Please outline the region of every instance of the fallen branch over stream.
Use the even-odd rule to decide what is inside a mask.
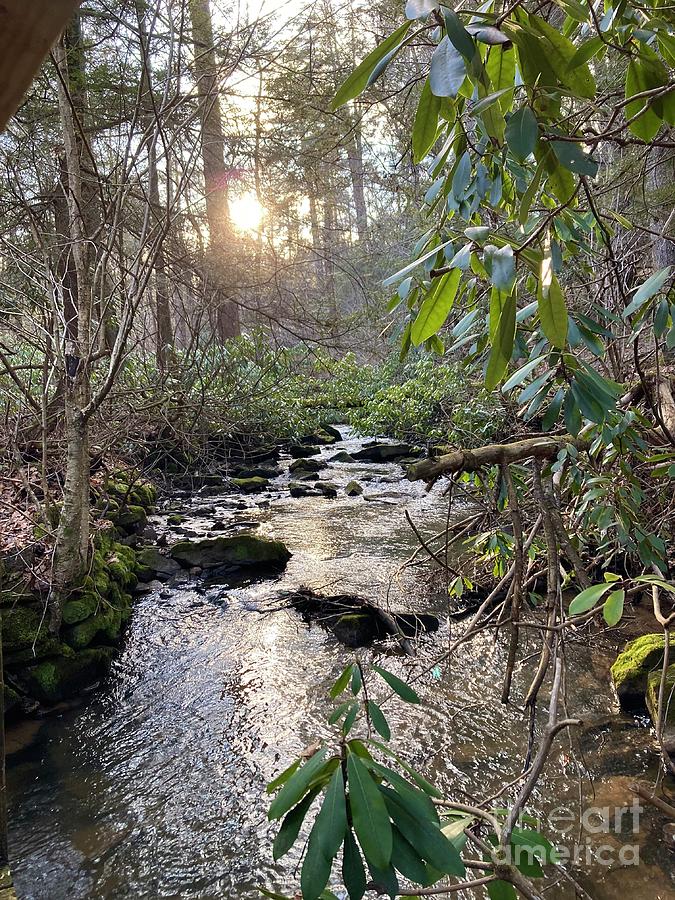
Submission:
[[[530,459],[553,459],[566,445],[573,445],[578,449],[585,449],[589,443],[566,434],[558,437],[541,436],[504,444],[493,444],[470,450],[458,450],[434,459],[428,459],[412,464],[408,469],[407,476],[410,481],[423,480],[431,483],[441,476],[461,472],[472,472],[487,466],[496,465],[502,466]]]

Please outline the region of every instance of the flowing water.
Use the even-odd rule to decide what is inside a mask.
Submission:
[[[123,650],[106,684],[77,708],[58,712],[9,736],[18,749],[9,757],[11,852],[17,889],[22,900],[161,898],[253,900],[259,884],[292,894],[297,884],[297,853],[275,865],[270,858],[273,830],[266,821],[265,783],[326,730],[327,689],[353,654],[319,627],[310,627],[274,600],[281,589],[303,585],[336,593],[355,592],[400,610],[435,611],[417,574],[399,569],[418,544],[403,516],[406,509],[429,536],[444,527],[447,505],[438,487],[430,493],[402,479],[399,465],[333,464],[322,475],[341,487],[356,477],[370,498],[289,498],[283,475],[266,494],[244,499],[230,495],[175,499],[192,531],[207,534],[215,521],[256,523],[259,532],[284,540],[294,555],[280,578],[234,589],[187,576],[139,599]],[[505,657],[503,642],[486,633],[417,684],[425,702],[419,707],[391,704],[387,708],[396,748],[452,797],[490,796],[516,777],[528,736],[523,714],[498,702]],[[571,645],[568,705],[586,723],[571,745],[562,739],[532,800],[533,812],[569,808],[574,823],[588,806],[613,807],[629,800],[628,783],[635,777],[653,777],[655,756],[648,729],[616,713],[607,684],[609,654]],[[573,873],[594,898],[673,899],[673,856],[660,840],[657,815],[646,809],[634,836],[627,816],[619,823],[624,833],[591,833],[589,828],[565,831],[558,816],[558,843],[582,853]],[[411,660],[385,644],[361,653],[406,677],[422,671],[449,642],[446,624],[437,634],[421,639],[418,656]],[[619,848],[639,844],[640,866],[621,866]],[[588,845],[605,845],[606,866],[587,860]],[[354,450],[362,443],[351,438],[321,452],[328,458],[338,449]],[[526,660],[513,688],[515,697],[526,683],[531,664]],[[546,896],[574,897],[570,884],[562,882]],[[21,737],[31,727],[30,741]]]

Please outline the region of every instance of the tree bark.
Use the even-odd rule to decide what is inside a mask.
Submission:
[[[206,215],[209,231],[209,261],[214,279],[204,278],[206,286],[213,280],[215,287],[215,305],[216,331],[222,341],[240,334],[239,308],[228,295],[233,284],[226,284],[226,274],[232,282],[231,250],[233,235],[229,211],[228,173],[225,164],[225,144],[218,91],[217,71],[210,0],[189,0],[194,50],[194,68],[198,94],[202,153],[205,187]]]

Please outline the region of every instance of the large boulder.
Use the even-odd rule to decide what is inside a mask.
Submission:
[[[289,490],[291,497],[295,498],[310,497],[315,497],[320,496],[319,491],[309,484],[295,481],[291,481],[289,484]]]
[[[644,709],[650,674],[660,669],[663,658],[665,645],[663,633],[649,633],[629,642],[613,664],[611,670],[612,679],[621,708],[632,711]],[[671,651],[675,648],[675,635],[671,635],[670,641]]]
[[[328,460],[330,462],[349,463],[357,462],[352,455],[346,451],[343,450],[336,453],[329,457]]]
[[[221,567],[230,567],[234,569],[260,566],[279,569],[284,567],[291,554],[282,542],[250,534],[216,537],[195,541],[182,541],[173,545],[170,550],[172,558],[186,568],[198,567],[207,569]]]
[[[289,471],[297,476],[309,473],[316,473],[327,467],[327,463],[325,461],[318,459],[297,459],[289,466]]]
[[[150,576],[146,580],[157,578],[160,580],[167,580],[177,573],[181,568],[180,564],[174,559],[163,554],[156,548],[149,547],[138,551],[137,558],[139,564],[143,569],[144,576]]]
[[[269,483],[267,478],[258,476],[242,478],[232,478],[231,482],[237,489],[243,493],[257,493],[263,491],[267,488]]]
[[[337,498],[338,493],[338,489],[336,485],[330,482],[316,481],[314,484],[314,489],[319,492],[323,496],[332,499]]]
[[[344,491],[347,496],[358,496],[363,494],[363,488],[356,480],[352,480],[345,486]]]
[[[72,656],[46,660],[38,665],[26,670],[21,679],[22,685],[29,695],[46,704],[53,704],[76,696],[82,692],[83,688],[96,682],[107,674],[115,650],[109,646],[85,650]]]
[[[311,457],[319,453],[320,453],[320,447],[315,445],[308,445],[294,444],[289,447],[289,454],[295,459],[299,459]]]
[[[301,439],[301,443],[305,444],[320,445],[330,445],[341,439],[341,436],[336,437],[334,430],[332,434],[327,428],[321,428],[315,433],[306,436]]]
[[[282,474],[282,470],[278,466],[266,465],[259,465],[252,467],[242,467],[238,468],[233,472],[233,476],[240,479],[258,478],[271,479],[278,477]]]
[[[330,424],[324,423],[321,427],[321,431],[327,433],[328,435],[333,437],[335,441],[342,441],[343,437],[340,431],[334,426]]]
[[[357,461],[362,461],[378,463],[387,462],[394,462],[402,459],[421,455],[422,451],[403,443],[397,443],[391,444],[374,442],[365,446],[360,450],[353,453],[352,456]]]

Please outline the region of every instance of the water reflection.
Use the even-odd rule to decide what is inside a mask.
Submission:
[[[250,499],[238,510],[214,497],[216,516],[256,518],[262,529],[287,542],[294,555],[280,580],[233,589],[189,583],[139,599],[126,645],[107,686],[80,709],[47,718],[36,737],[10,759],[12,850],[17,886],[23,900],[78,900],[124,898],[249,899],[257,896],[256,884],[290,887],[295,856],[273,865],[264,786],[296,753],[325,731],[326,691],[350,655],[319,627],[309,629],[289,610],[268,611],[277,590],[301,584],[360,592],[403,608],[423,603],[411,573],[393,577],[416,543],[402,515],[406,506],[430,533],[441,529],[446,514],[443,498],[416,485],[380,481],[400,474],[398,467],[344,465],[332,466],[329,479],[339,484],[368,475],[370,494],[396,496],[397,507],[375,500],[288,499],[280,478],[267,508]],[[427,674],[419,684],[426,703],[420,707],[392,707],[388,712],[399,748],[449,795],[498,792],[514,776],[527,739],[523,715],[498,703],[504,660],[504,647],[485,632],[435,677]],[[618,797],[629,775],[642,774],[653,759],[648,733],[613,714],[610,695],[601,689],[589,655],[581,649],[574,654],[570,706],[582,710],[591,727],[572,750],[562,745],[533,801],[542,810],[561,802],[578,805],[580,793],[590,796],[590,782],[576,761],[579,757],[598,779],[595,790],[605,797]],[[666,850],[649,834],[650,813],[643,837],[645,868],[616,871],[594,868],[578,876],[595,898],[614,898],[619,888],[636,900],[673,896]],[[417,661],[387,658],[388,668],[422,670],[449,639],[446,629],[423,641]],[[188,524],[198,533],[208,532],[214,516],[202,513]],[[561,885],[548,896],[574,896]],[[514,695],[528,681],[524,672],[514,686]]]

